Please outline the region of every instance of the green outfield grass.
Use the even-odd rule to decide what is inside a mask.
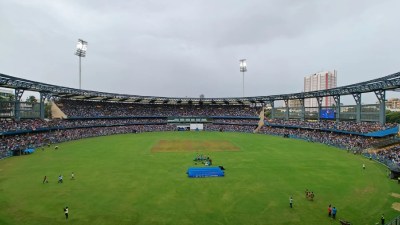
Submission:
[[[369,225],[377,223],[384,212],[387,221],[400,213],[391,208],[393,203],[400,202],[400,198],[392,197],[392,193],[400,193],[400,186],[394,181],[387,178],[387,170],[384,166],[364,158],[339,149],[315,143],[256,134],[205,132],[167,132],[159,133],[131,134],[92,138],[60,144],[58,150],[54,150],[54,146],[43,151],[38,149],[34,154],[0,160],[0,224],[26,224],[31,225],[56,224],[94,224],[98,225],[123,224],[152,224],[191,225],[238,224],[243,225],[272,224],[302,224],[310,225],[339,224],[338,219],[345,219],[357,225]],[[205,141],[228,143],[236,147],[233,151],[205,151],[199,153],[210,155],[215,165],[223,165],[226,169],[224,178],[188,178],[185,172],[188,167],[194,166],[195,151],[178,151],[156,152],[151,149],[161,141],[166,139],[170,144],[173,140],[197,142],[201,147]],[[337,222],[327,217],[327,208],[330,203],[338,208]],[[306,200],[304,192],[306,188],[316,193],[314,201]],[[65,221],[63,210],[64,206],[69,206],[70,214],[69,222]],[[57,184],[57,178],[59,174],[64,175],[64,184]],[[289,196],[294,198],[294,209],[289,207]],[[49,184],[42,184],[42,179],[46,174],[49,178]],[[75,180],[70,180],[71,171],[75,173]],[[362,170],[362,164],[366,164],[366,169]]]

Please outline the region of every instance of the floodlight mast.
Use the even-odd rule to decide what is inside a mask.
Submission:
[[[243,72],[243,97],[245,96],[244,85],[244,74],[247,70],[247,68],[246,59],[241,59],[240,62],[240,72]]]
[[[85,41],[81,39],[78,39],[77,50],[76,48],[75,56],[76,54],[79,58],[79,89],[81,89],[81,58],[86,56],[86,54],[88,42]]]

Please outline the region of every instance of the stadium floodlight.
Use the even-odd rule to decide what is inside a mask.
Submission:
[[[244,89],[244,74],[247,70],[247,68],[246,59],[241,59],[240,62],[240,72],[243,72],[243,98],[245,94]]]
[[[81,89],[81,58],[86,56],[86,54],[88,42],[85,41],[81,39],[78,39],[77,48],[75,54],[76,55],[79,57],[79,89]]]

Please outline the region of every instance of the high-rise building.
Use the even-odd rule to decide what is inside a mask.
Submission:
[[[335,69],[332,73],[332,71],[325,71],[316,73],[311,75],[304,78],[304,92],[323,90],[329,89],[338,87],[337,86],[337,72]],[[335,104],[333,97],[323,97],[322,102],[322,107],[330,107]],[[305,107],[318,107],[318,104],[317,99],[313,98],[311,99],[305,99]]]

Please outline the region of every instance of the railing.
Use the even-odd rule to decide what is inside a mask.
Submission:
[[[375,136],[370,134],[372,133],[365,133],[349,131],[333,129],[323,128],[316,128],[309,126],[293,125],[283,124],[271,123],[266,120],[264,122],[265,126],[268,126],[282,128],[296,129],[311,130],[321,131],[339,133],[353,135],[363,136],[370,137],[385,137],[390,136],[397,133],[398,131],[389,132],[386,134],[382,136]],[[394,129],[395,128],[389,128],[388,130]],[[397,126],[395,129],[398,129]]]
[[[396,138],[392,138],[394,139],[388,139],[384,141],[382,141],[372,145],[375,148],[381,148],[391,145],[395,144],[400,143],[400,139]]]
[[[400,225],[400,216],[398,216],[389,222],[384,225]],[[379,222],[378,224],[380,224]]]
[[[376,161],[381,163],[387,166],[391,171],[400,172],[400,165],[392,161],[381,156],[377,156],[376,154],[364,153],[363,155],[367,158],[369,158]]]

